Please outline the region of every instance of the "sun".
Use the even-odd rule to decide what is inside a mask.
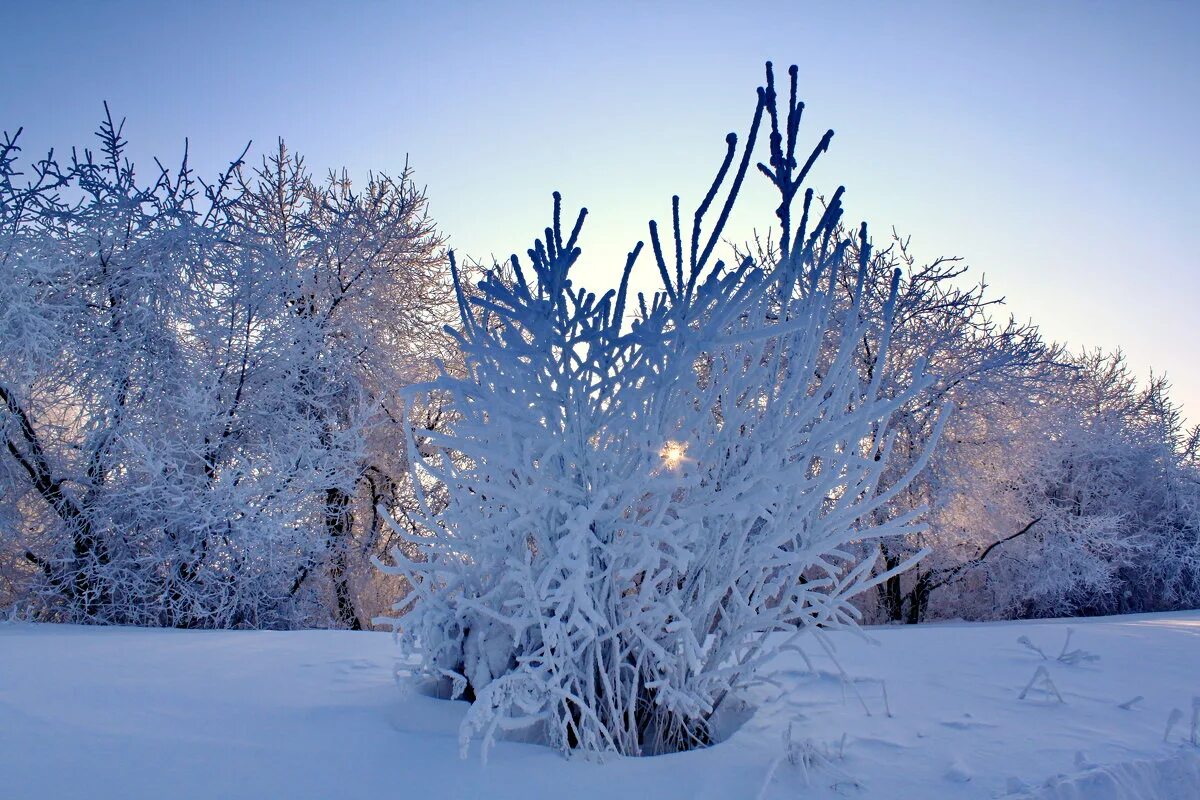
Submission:
[[[685,458],[687,450],[687,442],[666,441],[660,451],[660,455],[665,466],[669,469],[674,470],[678,468]]]

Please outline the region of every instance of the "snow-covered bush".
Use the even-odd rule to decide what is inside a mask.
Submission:
[[[598,296],[574,285],[570,276],[586,211],[565,232],[556,194],[553,223],[529,252],[528,266],[516,258],[473,288],[458,276],[465,376],[446,374],[417,393],[445,399],[455,416],[446,432],[414,434],[409,441],[416,484],[444,486],[446,506],[427,509],[422,532],[408,533],[385,570],[405,577],[411,590],[397,605],[395,623],[422,658],[422,672],[451,681],[455,694],[475,701],[463,725],[463,746],[480,730],[489,742],[499,728],[540,724],[557,748],[644,754],[693,748],[710,742],[709,722],[730,693],[761,675],[778,652],[803,633],[855,625],[853,597],[911,562],[874,576],[875,553],[859,556],[864,541],[917,531],[920,508],[900,515],[878,515],[926,461],[915,457],[900,476],[883,480],[893,452],[888,418],[929,383],[922,366],[894,381],[886,363],[898,272],[891,277],[891,297],[876,312],[861,301],[870,254],[865,225],[857,233],[858,261],[848,258],[850,242],[838,236],[842,189],[820,211],[801,185],[833,133],[827,133],[803,163],[795,157],[801,115],[793,67],[788,97],[779,102],[769,67],[741,153],[733,133],[713,185],[686,226],[676,197],[667,237],[651,222],[649,237],[663,289],[627,316],[629,278],[643,245],[630,252],[619,288]],[[728,266],[713,255],[751,162],[763,119],[770,125],[768,162],[758,166],[779,193],[779,256],[767,270],[748,257]],[[833,325],[840,283],[857,285],[847,319]],[[864,347],[872,353],[869,377],[858,368]]]

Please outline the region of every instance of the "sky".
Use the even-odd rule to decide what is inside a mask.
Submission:
[[[566,208],[588,206],[580,281],[600,290],[616,283],[627,251],[646,234],[648,219],[668,220],[672,193],[694,208],[720,163],[726,132],[746,130],[765,61],[799,65],[801,98],[808,104],[802,131],[814,145],[827,127],[836,130],[832,146],[810,177],[818,193],[845,185],[848,218],[867,221],[882,244],[893,228],[909,236],[917,258],[960,255],[1019,319],[1037,322],[1047,337],[1078,347],[1123,348],[1139,374],[1166,373],[1191,420],[1200,420],[1200,361],[1195,354],[1200,271],[1194,238],[1200,207],[1200,2],[733,2],[729,3],[225,2],[8,2],[0,10],[6,56],[0,86],[0,129],[23,127],[27,155],[88,143],[107,102],[125,124],[135,161],[177,158],[189,138],[193,167],[212,175],[252,140],[251,159],[270,151],[280,135],[317,171],[345,166],[353,176],[401,171],[407,159],[428,191],[431,213],[458,252],[484,260],[524,251],[550,220],[551,192],[561,190]],[[765,185],[752,179],[730,237],[743,238],[772,222]],[[644,260],[637,285],[653,289],[654,269]]]

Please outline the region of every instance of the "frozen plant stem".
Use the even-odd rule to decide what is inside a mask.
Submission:
[[[1052,694],[1061,704],[1065,702],[1051,678],[1048,671],[1044,665],[1039,665],[1035,671],[1033,676],[1020,694],[1019,699],[1024,700],[1031,689],[1037,685],[1048,695]]]
[[[1169,736],[1173,728],[1182,720],[1184,715],[1182,711],[1177,708],[1173,708],[1169,714],[1163,738],[1164,743],[1168,742]]]

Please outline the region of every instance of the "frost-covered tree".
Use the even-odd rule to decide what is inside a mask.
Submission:
[[[1004,298],[990,296],[986,281],[965,282],[967,268],[960,258],[942,257],[920,263],[910,248],[910,240],[893,232],[889,246],[871,251],[861,291],[851,275],[842,278],[832,323],[835,328],[858,325],[863,316],[880,315],[887,303],[893,302],[893,324],[888,359],[894,370],[882,380],[881,391],[888,396],[907,390],[903,377],[919,363],[936,364],[936,371],[929,383],[891,416],[888,429],[897,437],[889,472],[903,475],[923,453],[948,403],[954,410],[926,467],[886,506],[875,512],[881,520],[922,507],[930,508],[928,529],[881,541],[879,569],[886,572],[927,548],[931,553],[917,568],[893,575],[877,587],[875,596],[860,597],[859,604],[872,620],[919,622],[928,603],[929,573],[941,570],[943,560],[957,565],[963,537],[957,527],[942,525],[945,507],[964,497],[993,491],[989,482],[960,463],[981,443],[994,450],[1004,449],[1009,436],[991,421],[994,414],[1006,417],[1014,403],[1023,406],[1034,393],[1063,379],[1060,348],[1044,343],[1033,324],[995,318]],[[774,264],[780,256],[773,236],[766,236],[741,249],[755,254],[761,263]],[[863,380],[874,378],[875,355],[870,340],[864,340],[857,356]],[[973,527],[971,543],[987,548],[992,528]],[[862,256],[851,239],[850,256],[857,260]],[[900,279],[893,290],[893,276],[899,271]]]
[[[1160,377],[1140,387],[1120,356],[1090,352],[1064,358],[1057,379],[1034,392],[1011,393],[940,452],[957,482],[931,519],[931,552],[914,586],[933,616],[981,619],[1161,610],[1200,605],[1196,579],[1200,562],[1197,511],[1200,506],[1200,476],[1189,456],[1195,437],[1187,433]]]
[[[357,191],[344,171],[315,181],[300,157],[289,153],[281,139],[277,150],[252,172],[239,171],[240,198],[232,210],[242,237],[271,259],[286,300],[277,324],[291,335],[295,350],[289,360],[298,365],[294,378],[302,385],[295,395],[305,417],[314,420],[321,440],[332,447],[343,436],[358,436],[357,457],[346,461],[321,490],[324,549],[297,575],[297,583],[327,583],[338,624],[358,629],[363,621],[359,606],[382,607],[372,593],[368,556],[384,553],[391,534],[374,509],[382,504],[396,514],[410,498],[404,465],[398,388],[435,374],[435,357],[451,355],[442,327],[454,317],[454,299],[441,251],[443,242],[427,213],[426,199],[407,166],[398,178],[376,173]],[[308,400],[316,390],[321,401]]]
[[[161,168],[144,184],[125,157],[121,128],[108,117],[100,129],[100,152],[75,154],[65,166],[48,156],[21,179],[15,138],[0,151],[0,436],[0,539],[5,596],[42,618],[89,622],[206,627],[355,624],[349,601],[346,551],[331,538],[350,529],[350,501],[369,465],[371,448],[392,449],[402,437],[378,444],[380,408],[394,397],[373,387],[396,381],[418,347],[436,347],[435,321],[418,322],[438,310],[419,287],[441,292],[433,254],[439,245],[409,176],[375,179],[359,194],[343,179],[322,188],[300,181],[307,197],[284,211],[298,235],[260,211],[238,161],[209,185],[192,176],[186,158],[175,173]]]
[[[15,161],[9,165],[3,207],[19,209],[21,194],[40,193],[37,210],[11,213],[4,265],[3,387],[4,501],[20,521],[6,532],[6,547],[30,572],[35,610],[47,617],[73,621],[187,626],[282,625],[295,616],[286,588],[287,575],[304,548],[300,531],[314,477],[333,468],[337,456],[318,455],[304,418],[280,416],[287,388],[276,376],[253,368],[248,353],[272,337],[257,321],[276,300],[268,264],[233,245],[228,217],[230,173],[208,187],[194,179],[185,159],[176,174],[161,168],[148,185],[140,182],[125,155],[121,128],[108,116],[99,132],[100,152],[75,154],[65,169],[48,159],[36,167],[35,186],[14,187]],[[57,176],[55,191],[37,191],[45,173]],[[281,425],[274,434],[262,424],[273,418]]]
[[[455,695],[474,700],[463,726],[463,746],[480,730],[489,742],[498,728],[541,724],[555,747],[642,755],[708,744],[713,716],[734,691],[761,676],[774,656],[802,636],[856,624],[855,596],[893,573],[871,574],[877,554],[862,555],[863,542],[919,531],[919,509],[885,518],[877,516],[925,465],[920,456],[901,474],[884,477],[894,454],[889,418],[930,384],[921,364],[894,381],[887,361],[899,275],[892,274],[887,301],[874,309],[863,296],[871,257],[865,226],[854,234],[860,258],[850,258],[852,239],[839,235],[842,189],[820,210],[801,187],[832,132],[802,161],[796,157],[801,113],[793,67],[789,94],[780,101],[769,66],[743,147],[732,133],[713,186],[687,220],[676,197],[666,236],[651,222],[649,239],[663,288],[627,316],[629,278],[643,245],[630,252],[619,288],[598,296],[574,285],[571,278],[585,211],[566,232],[556,194],[553,223],[529,252],[529,263],[511,259],[511,280],[494,271],[472,293],[458,276],[464,375],[445,374],[419,391],[445,400],[454,416],[446,431],[409,439],[417,485],[434,481],[447,492],[443,510],[429,509],[416,536],[396,527],[412,549],[395,548],[388,572],[402,575],[412,589],[395,608],[405,641],[422,657],[421,672],[448,680]],[[770,125],[768,161],[758,166],[778,192],[778,259],[770,266],[746,257],[728,266],[714,254],[749,167],[762,123]],[[838,323],[840,288],[847,275],[855,289],[848,321]],[[872,352],[869,378],[859,368],[864,342]]]
[[[879,309],[889,300],[892,271],[903,269],[896,297],[889,360],[898,374],[919,361],[938,365],[933,381],[892,416],[889,424],[897,437],[891,469],[898,472],[922,454],[943,403],[952,403],[953,412],[925,469],[878,514],[883,518],[928,506],[927,529],[881,542],[881,571],[925,549],[929,553],[916,568],[894,575],[858,602],[870,620],[914,622],[931,617],[1005,618],[1175,608],[1196,605],[1196,466],[1189,455],[1197,439],[1186,431],[1160,377],[1140,387],[1119,356],[1071,355],[1060,345],[1044,341],[1034,325],[994,317],[1003,299],[989,296],[986,282],[964,283],[965,268],[957,258],[917,262],[905,238],[894,236],[891,246],[872,253],[861,304]],[[834,325],[852,322],[856,286],[845,280]],[[772,237],[745,248],[769,265],[779,257]],[[873,368],[869,341],[859,351],[860,371],[868,379]],[[881,391],[894,391],[886,378]]]
[[[1076,468],[1081,464],[1095,463],[1092,447],[1098,443],[1066,409],[1014,395],[1008,402],[972,419],[973,427],[961,429],[947,464],[954,479],[953,489],[946,490],[930,528],[931,554],[908,588],[907,622],[916,622],[928,616],[985,619],[1071,612],[1070,598],[1108,591],[1124,548],[1116,516],[1109,506],[1084,515],[1063,499],[1082,487],[1087,477]],[[1103,494],[1113,488],[1096,483],[1095,490]]]
[[[1169,385],[1163,376],[1154,376],[1142,385],[1130,371],[1122,353],[1107,354],[1091,350],[1075,357],[1072,378],[1058,404],[1067,411],[1077,432],[1066,440],[1071,447],[1061,456],[1063,479],[1051,485],[1050,498],[1070,516],[1076,519],[1107,515],[1117,521],[1119,548],[1111,562],[1113,581],[1102,591],[1077,592],[1065,599],[1059,611],[1069,607],[1071,613],[1122,613],[1200,607],[1200,474],[1194,461],[1197,432],[1185,430],[1181,413],[1169,398]]]

